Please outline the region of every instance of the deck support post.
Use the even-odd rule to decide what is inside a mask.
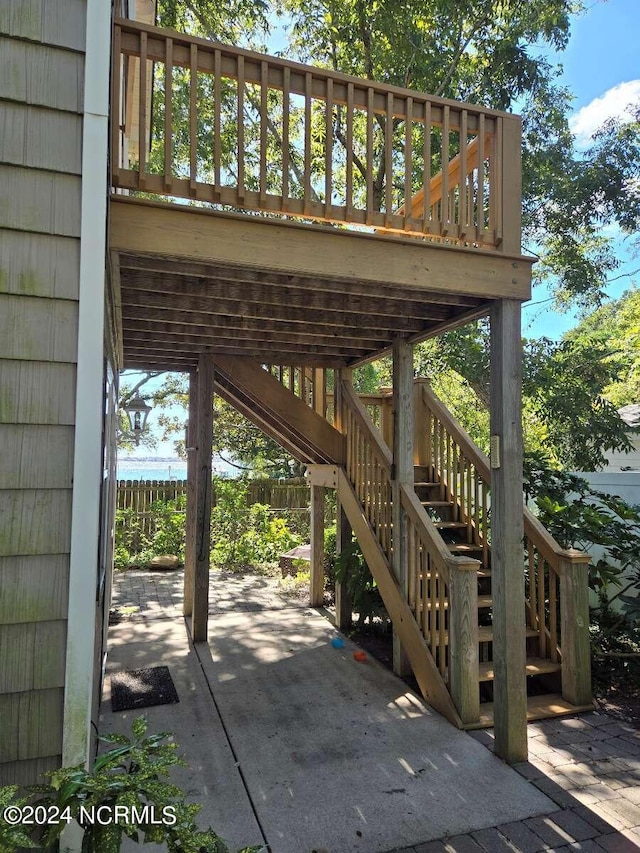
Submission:
[[[347,589],[346,584],[335,581],[335,598],[336,628],[344,631],[352,626],[352,601]],[[352,371],[348,367],[334,370],[334,426],[344,437],[345,428],[342,422],[342,381],[350,385],[352,381]],[[337,500],[336,509],[336,557],[340,554],[343,548],[350,544],[352,539],[352,533],[350,525],[339,500]]]
[[[192,624],[193,642],[206,642],[208,629],[211,509],[212,501],[212,442],[213,420],[214,363],[212,356],[200,353],[197,380],[197,422],[198,426],[197,459],[196,542]]]
[[[580,551],[568,550],[560,561],[560,576],[561,594],[560,599],[562,635],[562,695],[565,700],[577,706],[583,706],[592,704],[591,666],[589,626],[589,590],[588,583],[590,556]]]
[[[318,607],[323,604],[324,592],[324,533],[325,513],[324,509],[325,497],[325,487],[312,485],[310,489],[311,495],[311,527],[310,582],[310,607]]]
[[[184,616],[191,616],[193,611],[196,543],[196,532],[197,460],[196,456],[197,446],[197,378],[196,371],[191,371],[189,375],[189,387],[188,420],[186,435],[187,473],[186,507],[185,518],[185,555],[184,578],[183,612]]]
[[[491,314],[491,477],[493,634],[495,753],[509,763],[527,760],[527,726],[525,608],[523,536],[523,515],[521,390],[522,374],[521,306],[517,300],[503,299],[493,303]]]
[[[393,389],[392,393],[393,421],[392,520],[393,563],[392,567],[404,598],[408,601],[408,565],[407,518],[400,501],[400,485],[407,485],[413,487],[413,440],[414,418],[413,363],[413,346],[400,338],[395,338],[393,342]],[[399,676],[407,675],[411,670],[410,665],[403,651],[398,634],[394,629],[393,642],[393,670]]]

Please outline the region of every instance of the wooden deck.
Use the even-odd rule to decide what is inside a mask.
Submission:
[[[493,299],[529,299],[532,259],[520,255],[520,117],[255,53],[130,21],[117,20],[114,35],[112,154],[111,244],[113,277],[122,311],[122,348],[125,367],[193,370],[201,353],[250,356],[271,363],[334,367],[355,365],[387,351],[396,337],[414,343],[488,313]]]

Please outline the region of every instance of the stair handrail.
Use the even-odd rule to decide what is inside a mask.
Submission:
[[[591,556],[578,550],[563,548],[526,505],[523,498],[524,548],[524,566],[526,590],[526,614],[528,626],[538,631],[538,655],[562,664],[562,690],[564,698],[578,706],[588,706],[591,702],[590,658],[589,650],[588,571]],[[491,477],[489,459],[476,445],[434,393],[427,380],[420,380],[422,401],[443,426],[475,468],[486,489],[490,487]]]
[[[475,722],[479,716],[477,595],[476,571],[480,566],[479,561],[451,555],[434,524],[419,501],[412,485],[399,484],[397,495],[406,514],[406,535],[391,532],[391,505],[393,498],[392,475],[392,454],[362,402],[349,382],[342,382],[342,421],[347,443],[347,476],[354,489],[369,522],[390,565],[393,549],[406,548],[407,588],[406,598],[432,659],[447,686],[463,724]]]

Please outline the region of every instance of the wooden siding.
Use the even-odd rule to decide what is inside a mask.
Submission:
[[[0,625],[0,694],[52,688],[64,686],[66,620],[20,623],[8,625]]]
[[[0,294],[0,358],[34,361],[68,362],[75,363],[77,359],[77,326],[78,310],[76,301],[54,300]],[[22,329],[20,336],[10,334],[15,329]]]
[[[31,107],[20,104],[7,102],[3,106],[4,117],[0,129],[0,151],[2,151],[2,160],[6,163],[79,175],[81,170],[82,119],[80,115],[55,111],[39,107]],[[51,139],[58,139],[58,144],[52,146]]]
[[[81,180],[78,176],[20,168],[13,166],[0,166],[0,227],[75,237],[80,237],[80,208]]]
[[[69,489],[72,485],[72,475],[74,436],[73,427],[68,425],[46,425],[0,424],[0,446],[2,450],[0,457],[0,489]]]
[[[68,0],[53,3],[49,0],[22,0],[18,3],[11,2],[0,5],[0,32],[18,38],[23,38],[35,42],[68,48],[72,50],[83,51],[85,44],[86,16],[86,0]]]
[[[79,240],[73,238],[4,230],[0,230],[0,293],[7,293],[44,298],[77,299],[78,295],[79,265]]]
[[[80,257],[82,134],[86,0],[26,0],[0,4],[0,107],[4,120],[0,126],[0,448],[0,738],[0,784],[43,782],[43,773],[60,765],[62,746],[64,675],[66,648],[73,464]]]
[[[50,107],[55,110],[81,113],[83,102],[84,68],[84,58],[81,54],[46,46],[0,37],[0,98],[21,103]]]
[[[50,689],[10,693],[0,695],[0,719],[4,722],[0,729],[0,762],[8,762],[57,755],[61,753],[62,739],[62,712],[63,688],[52,688]]]
[[[71,490],[44,489],[40,490],[5,490],[0,492],[0,556],[54,554],[68,554],[70,549]]]
[[[0,423],[55,424],[72,424],[74,420],[76,366],[69,364],[64,364],[5,360],[0,363]]]
[[[5,625],[26,622],[45,622],[66,619],[67,609],[69,569],[69,558],[67,554],[51,555],[21,556],[0,557],[0,622]]]

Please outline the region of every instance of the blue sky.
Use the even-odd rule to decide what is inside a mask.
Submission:
[[[640,99],[640,0],[586,0],[589,11],[573,20],[571,39],[567,50],[556,58],[563,68],[562,82],[575,93],[572,127],[578,139],[586,144],[590,134],[609,117],[621,114],[633,97]],[[543,289],[536,288],[532,301],[523,309],[523,334],[528,337],[544,336],[559,340],[563,333],[576,324],[575,312],[560,314],[553,311]],[[618,243],[618,255],[623,264],[613,275],[618,279],[612,282],[607,291],[615,299],[635,281],[640,282],[640,256],[632,257],[628,242],[620,239]],[[139,448],[132,456],[156,455],[173,456],[172,443],[161,442],[155,451]],[[637,275],[627,275],[637,270]]]
[[[587,0],[588,10],[585,14],[574,18],[569,46],[557,59],[563,68],[562,82],[575,93],[574,109],[571,124],[578,141],[586,144],[591,133],[609,117],[621,114],[631,100],[640,98],[640,0]],[[547,295],[542,288],[536,288],[532,301],[523,310],[523,333],[530,337],[546,336],[556,340],[576,323],[575,312],[558,314],[550,309],[549,303],[544,301]],[[634,280],[640,282],[640,272],[629,278],[628,274],[640,269],[640,257],[633,257],[628,240],[617,240],[617,253],[623,265],[612,275],[618,280],[612,282],[608,290],[609,295],[615,298],[628,288]]]

